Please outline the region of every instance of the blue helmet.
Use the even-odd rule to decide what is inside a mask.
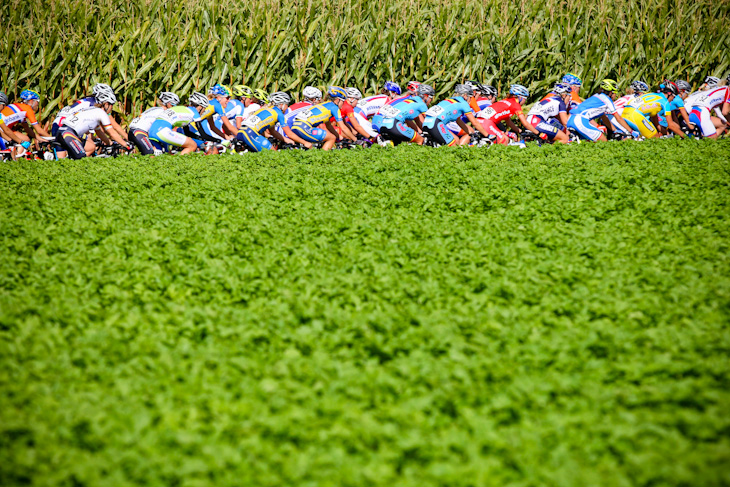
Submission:
[[[556,83],[558,84],[555,84],[552,90],[553,93],[560,95],[568,93],[571,91],[571,87],[569,85],[561,83]]]
[[[582,86],[582,82],[580,78],[572,73],[568,73],[562,78],[561,82],[564,84],[571,85]]]
[[[512,95],[524,97],[526,98],[529,97],[529,90],[525,87],[521,85],[518,84],[514,84],[510,86],[510,87],[509,93]]]
[[[328,91],[328,95],[331,99],[338,98],[344,100],[348,97],[347,92],[344,88],[337,86],[330,86]]]
[[[40,97],[38,93],[32,90],[26,89],[27,90],[23,90],[20,94],[20,99],[23,101],[40,100]]]
[[[402,94],[401,93],[401,89],[399,85],[394,82],[390,81],[386,81],[384,87],[385,90],[388,91],[395,93],[398,95]]]
[[[648,84],[640,80],[635,80],[637,81],[632,82],[630,86],[636,92],[646,93],[649,89],[649,88]]]
[[[217,84],[210,88],[208,93],[216,96],[220,96],[229,97],[230,95],[229,91],[225,88],[219,84]]]

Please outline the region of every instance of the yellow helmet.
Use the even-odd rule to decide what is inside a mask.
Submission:
[[[601,88],[606,91],[612,92],[616,92],[618,90],[617,83],[615,80],[609,79],[604,79],[600,84],[600,88]]]

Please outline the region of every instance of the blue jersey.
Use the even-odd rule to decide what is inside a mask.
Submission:
[[[284,125],[285,121],[284,115],[278,107],[269,107],[267,108],[260,108],[247,117],[243,122],[243,126],[254,130],[257,134],[261,135],[268,129],[273,129],[277,123]]]
[[[209,101],[209,104],[204,111],[202,115],[202,119],[206,119],[215,114],[219,116],[225,116],[225,110],[217,99],[213,99]]]
[[[378,114],[382,117],[381,127],[392,128],[397,121],[402,122],[415,119],[421,114],[427,111],[428,107],[420,96],[409,96],[393,104],[385,106],[381,108]]]
[[[592,120],[598,118],[603,115],[613,115],[617,111],[612,99],[607,95],[602,93],[593,95],[575,107],[571,109],[571,115],[575,115]]]
[[[240,100],[230,99],[225,109],[225,114],[226,118],[233,123],[235,122],[236,118],[242,118],[245,108],[244,104]],[[221,118],[217,113],[213,119],[216,126],[220,129],[224,126]]]
[[[457,96],[452,98],[447,99],[432,107],[426,113],[426,117],[423,125],[427,128],[433,128],[437,121],[439,121],[445,124],[456,120],[463,115],[467,113],[473,113],[472,108],[462,96]]]
[[[315,126],[328,121],[333,118],[337,121],[343,121],[339,107],[330,101],[315,105],[308,109],[298,114],[295,118],[295,122],[302,122],[311,126]]]

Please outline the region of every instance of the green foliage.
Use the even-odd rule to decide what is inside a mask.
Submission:
[[[41,0],[7,0],[0,5],[0,18],[10,27],[0,41],[0,79],[3,89],[15,94],[30,85],[45,95],[43,117],[88,91],[95,82],[109,82],[123,95],[126,113],[138,113],[154,101],[154,94],[166,89],[186,96],[194,89],[203,90],[216,82],[243,83],[271,91],[282,90],[299,93],[306,84],[325,85],[336,83],[373,91],[388,78],[403,83],[412,78],[435,84],[439,95],[447,93],[457,81],[476,78],[502,87],[519,81],[540,94],[568,70],[586,79],[585,95],[605,76],[625,82],[641,78],[653,83],[667,76],[698,82],[708,73],[724,74],[730,66],[726,53],[730,50],[730,1],[700,0],[689,2],[662,0],[597,2],[553,0],[466,0],[457,4],[435,0],[384,2],[345,0],[318,3],[311,0],[234,2],[146,0],[113,1]]]
[[[0,168],[0,485],[72,486],[560,486],[721,486],[730,484],[730,373],[728,369],[730,304],[729,141],[662,141],[541,148],[429,149],[414,147],[360,151],[271,153],[247,156],[138,158],[5,164]]]

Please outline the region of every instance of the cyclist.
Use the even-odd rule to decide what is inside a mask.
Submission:
[[[159,116],[151,125],[149,129],[149,139],[158,151],[164,150],[171,146],[182,148],[181,155],[188,154],[203,146],[204,142],[197,137],[203,136],[202,131],[197,134],[191,130],[191,123],[199,124],[205,119],[212,116],[212,112],[208,110],[209,102],[207,95],[194,91],[189,97],[188,106],[175,106],[164,111],[163,116]]]
[[[180,101],[178,96],[170,92],[162,92],[158,97],[157,104],[158,106],[150,108],[131,121],[127,139],[134,144],[143,155],[154,155],[155,148],[149,138],[149,134],[150,128],[155,121],[159,119],[165,119],[169,120],[170,117],[165,115],[165,112],[178,105]]]
[[[493,86],[482,84],[475,81],[470,81],[465,84],[473,89],[474,93],[474,100],[470,105],[476,114],[477,113],[491,105],[496,101],[497,91]],[[446,125],[453,134],[460,138],[466,134],[455,120]],[[465,123],[469,122],[466,116],[462,116],[461,120]]]
[[[36,137],[36,133],[41,136],[50,138],[50,134],[41,126],[37,122],[35,114],[39,109],[39,94],[32,90],[26,89],[21,92],[20,97],[20,102],[12,104],[8,104],[0,111],[0,115],[3,120],[3,131],[11,140],[15,142],[19,139],[24,147],[27,145],[22,142],[32,142],[36,150],[40,149],[38,141]],[[14,127],[22,127],[25,133],[18,132]]]
[[[260,108],[262,108],[260,104],[255,102],[253,98],[253,90],[249,87],[245,85],[235,85],[234,90],[236,95],[243,104],[244,108],[242,116],[243,120],[249,115]]]
[[[607,115],[614,115],[620,126],[628,133],[635,137],[639,137],[639,132],[635,131],[631,128],[617,111],[613,103],[617,91],[616,81],[609,79],[604,79],[600,84],[597,92],[575,107],[570,110],[570,115],[568,121],[568,128],[575,130],[581,138],[593,141],[606,141],[607,139],[601,130],[594,126],[591,122],[596,119],[601,118],[607,128],[612,126],[608,119]]]
[[[380,109],[389,102],[401,95],[401,90],[398,84],[388,80],[384,85],[384,87],[380,94],[361,99],[354,109],[354,115],[357,122],[365,131],[369,137],[377,137],[377,131],[372,127],[372,123],[369,119],[375,116]]]
[[[398,102],[382,107],[379,113],[383,117],[379,131],[383,137],[392,141],[396,146],[402,142],[414,142],[422,146],[424,140],[420,133],[420,115],[426,112],[435,95],[435,90],[428,84],[419,84],[416,95],[407,97]]]
[[[490,135],[496,136],[496,142],[503,145],[507,145],[510,137],[497,126],[498,123],[503,121],[511,128],[514,133],[520,133],[521,131],[510,118],[516,115],[522,125],[528,130],[536,135],[540,136],[541,132],[532,125],[526,118],[522,110],[522,107],[529,96],[529,92],[527,88],[518,84],[510,85],[509,96],[505,99],[497,102],[482,110],[477,114],[477,118]]]
[[[640,80],[636,80],[631,83],[630,87],[627,91],[627,94],[615,100],[614,105],[618,113],[623,116],[623,113],[625,106],[636,98],[645,94],[650,90],[648,84]],[[613,115],[609,115],[608,117],[611,122],[613,130],[622,133],[628,134],[620,124],[618,123]]]
[[[9,129],[5,124],[3,117],[1,113],[9,104],[9,99],[4,92],[0,92],[0,150],[4,150],[7,148],[6,143],[10,141],[21,145],[26,149],[30,149],[30,142],[22,140],[14,131]]]
[[[417,94],[418,88],[421,83],[417,81],[409,81],[406,86],[406,92],[411,96],[416,96]]]
[[[92,155],[95,150],[95,143],[87,144],[85,140],[87,134],[93,130],[101,138],[104,143],[108,143],[107,134],[110,138],[130,151],[134,148],[113,128],[109,116],[117,100],[113,94],[104,94],[95,99],[100,106],[87,108],[65,118],[57,133],[55,140],[63,149],[57,152],[59,159],[69,156],[73,159],[80,159]],[[103,131],[98,128],[103,127]]]
[[[53,120],[51,128],[51,135],[55,137],[59,127],[62,124],[64,117],[69,117],[82,110],[93,107],[101,107],[101,104],[96,100],[103,95],[117,97],[109,84],[99,83],[92,88],[92,95],[80,99],[62,109]],[[110,117],[110,121],[115,131],[121,134],[127,139],[123,129],[113,117]]]
[[[681,127],[682,124],[691,130],[695,130],[695,125],[689,121],[689,115],[685,107],[684,100],[688,97],[691,87],[686,81],[678,80],[674,83],[668,80],[664,80],[661,87],[662,88],[670,83],[674,84],[677,88],[678,94],[670,101],[669,106],[672,112],[672,119]],[[668,135],[668,126],[667,117],[660,113],[657,115],[659,123],[657,127],[663,135]]]
[[[308,142],[312,143],[323,142],[322,150],[329,150],[333,148],[340,135],[330,121],[333,117],[343,136],[353,141],[357,140],[343,121],[340,108],[347,97],[347,93],[343,87],[331,86],[328,91],[329,101],[322,102],[300,113],[295,117],[292,129],[295,135]],[[321,128],[323,124],[327,130]]]
[[[691,107],[689,120],[699,128],[703,137],[716,138],[724,133],[730,125],[726,119],[726,117],[730,111],[730,86],[719,86],[719,79],[708,75],[705,79],[705,86],[709,87],[707,90],[698,92],[691,95],[685,100],[685,105],[689,108]],[[711,115],[711,110],[715,111],[716,116]],[[728,75],[728,83],[730,83],[730,75]]]
[[[354,109],[362,98],[362,94],[359,89],[350,87],[346,88],[347,96],[345,103],[342,104],[341,111],[343,119],[349,126],[355,135],[359,135],[367,139],[371,137],[370,133],[365,130],[360,124],[354,114]]]
[[[199,123],[198,125],[209,137],[220,140],[229,140],[234,138],[237,132],[236,128],[226,115],[226,108],[230,101],[230,92],[219,84],[215,84],[208,92],[209,103],[201,115],[205,123]],[[214,115],[218,116],[223,129],[218,129],[213,120]]]
[[[228,101],[227,105],[225,108],[225,115],[237,130],[239,129],[243,120],[243,114],[246,106],[234,96],[237,96],[232,87],[221,85],[231,96]],[[224,131],[223,121],[217,113],[213,117],[213,122],[219,130]]]
[[[291,128],[295,117],[299,113],[308,109],[308,108],[321,102],[323,95],[320,89],[310,86],[306,86],[302,92],[302,101],[290,105],[285,114],[286,125]]]
[[[558,83],[554,87],[552,91],[555,95],[552,97],[544,99],[533,106],[527,114],[527,121],[541,133],[540,137],[549,141],[557,141],[561,143],[568,143],[570,139],[566,133],[562,131],[562,127],[566,126],[568,121],[567,107],[571,100],[572,91],[569,85]]]
[[[561,80],[559,84],[566,85],[570,86],[571,90],[571,99],[570,104],[566,107],[570,109],[580,104],[583,100],[580,98],[579,93],[582,86],[582,82],[580,78],[574,74],[568,72]],[[555,95],[556,94],[551,92],[540,101],[542,101]]]
[[[676,122],[671,118],[672,108],[669,103],[675,98],[678,93],[678,89],[674,83],[668,83],[661,87],[659,91],[655,93],[648,93],[635,97],[624,109],[621,115],[631,128],[640,132],[641,135],[646,138],[658,138],[660,135],[656,127],[658,123],[657,115],[660,113],[668,117],[667,121],[669,130],[683,138],[686,137],[684,133]]]
[[[284,114],[291,100],[290,96],[284,92],[276,92],[268,96],[269,104],[250,115],[244,122],[237,135],[237,140],[242,141],[252,152],[259,152],[272,149],[272,143],[266,138],[267,134],[285,143],[291,143],[292,140],[303,144],[309,148],[312,144],[297,136],[286,124]],[[278,125],[284,129],[285,137],[274,128]]]
[[[469,142],[469,136],[474,130],[461,120],[461,116],[465,115],[472,126],[488,138],[488,133],[476,119],[470,103],[474,97],[473,89],[464,84],[457,84],[454,89],[454,96],[445,100],[430,108],[426,111],[423,123],[423,129],[437,144],[450,146],[455,145],[463,145]],[[458,140],[448,128],[447,124],[455,120],[466,134]]]

